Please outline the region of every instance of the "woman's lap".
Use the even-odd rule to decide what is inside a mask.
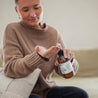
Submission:
[[[62,86],[58,86],[53,88],[48,92],[48,93],[46,97],[47,98],[89,98],[87,92],[80,88],[75,87],[71,86],[64,86],[66,87]],[[41,98],[41,97],[34,95],[32,95],[28,98]]]
[[[83,89],[75,87],[69,86],[64,86],[66,87],[62,86],[64,87],[58,86],[60,87],[55,87],[52,89],[51,89],[49,93],[48,93],[46,98],[89,98],[87,93],[85,93],[87,92],[83,90]]]

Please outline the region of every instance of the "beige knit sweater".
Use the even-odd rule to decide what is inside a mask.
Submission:
[[[33,93],[36,93],[40,95],[46,94],[45,91],[46,93],[49,89],[50,88],[56,85],[55,82],[49,80],[49,79],[51,76],[51,74],[53,71],[55,69],[57,73],[61,75],[59,68],[54,66],[54,63],[56,59],[56,56],[51,57],[49,61],[48,62],[43,59],[36,53],[35,49],[34,49],[36,45],[38,45],[42,46],[46,48],[48,48],[57,44],[58,43],[59,43],[64,47],[63,41],[62,40],[60,36],[56,30],[50,26],[49,26],[45,24],[39,26],[42,28],[36,29],[38,28],[31,27],[27,25],[22,22],[17,22],[19,23],[12,23],[7,26],[4,34],[3,47],[3,61],[4,71],[5,75],[11,77],[15,78],[19,78],[24,77],[31,73],[34,69],[39,68],[40,68],[42,73],[41,73],[33,91]],[[78,68],[78,64],[76,60],[74,59],[72,63],[75,71],[76,72]]]

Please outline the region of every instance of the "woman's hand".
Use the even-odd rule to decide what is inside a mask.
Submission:
[[[72,62],[73,58],[74,58],[74,54],[72,53],[70,49],[69,49],[63,48],[65,49],[62,49],[64,53],[64,57],[67,58]],[[59,64],[57,60],[56,59],[55,66],[58,66]]]
[[[71,62],[74,57],[74,54],[72,53],[70,49],[63,49],[64,53],[64,57],[69,59]]]
[[[38,52],[42,57],[49,58],[55,55],[57,55],[57,54],[60,49],[60,44],[55,45],[57,46],[52,46],[48,49],[47,49],[44,47],[37,45],[35,48],[36,52]]]

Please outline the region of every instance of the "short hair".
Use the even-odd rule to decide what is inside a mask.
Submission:
[[[20,0],[15,0],[15,4],[17,7],[17,2]]]
[[[20,0],[15,0],[15,5],[17,9],[17,2]]]
[[[15,0],[15,4],[17,4],[18,0]]]

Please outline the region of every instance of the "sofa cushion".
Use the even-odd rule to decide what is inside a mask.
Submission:
[[[38,70],[38,68],[34,70],[31,74],[23,78],[16,79],[10,78],[4,75],[3,69],[1,67],[0,70],[0,98],[28,98],[30,96],[31,92],[34,87],[37,80],[41,71],[39,68]]]

